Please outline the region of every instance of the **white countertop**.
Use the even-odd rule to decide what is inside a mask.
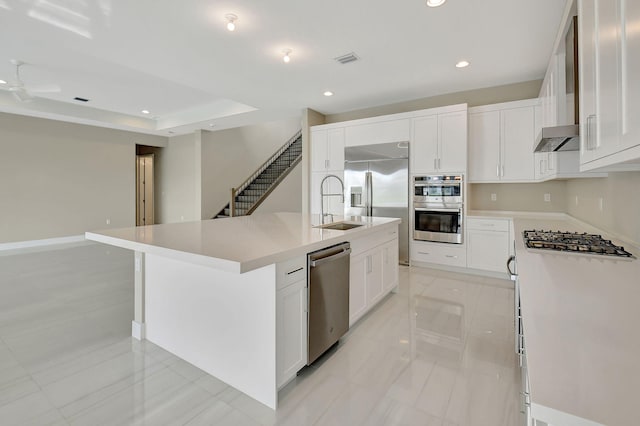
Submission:
[[[335,222],[344,220],[360,223],[364,226],[345,231],[314,228],[319,222],[318,215],[303,215],[299,213],[258,213],[249,216],[116,229],[91,232],[86,233],[86,239],[142,252],[156,254],[232,272],[243,273],[335,244],[364,236],[369,233],[376,232],[378,227],[400,223],[400,219],[392,218],[362,217],[343,217],[335,216]]]
[[[516,249],[528,367],[531,390],[532,415],[556,416],[559,424],[586,424],[579,422],[573,423],[561,413],[566,413],[606,425],[625,425],[638,424],[637,400],[640,395],[640,308],[640,260],[618,260],[606,257],[534,251],[525,248],[522,236],[523,230],[538,229],[596,233],[603,234],[599,230],[566,216],[557,218],[514,218]],[[638,249],[624,245],[625,249],[638,257]]]

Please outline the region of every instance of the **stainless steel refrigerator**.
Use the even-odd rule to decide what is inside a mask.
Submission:
[[[345,200],[345,215],[388,217],[399,217],[402,221],[399,227],[399,264],[409,264],[409,251],[408,178],[409,142],[395,142],[391,143],[350,147],[345,147],[345,189],[347,196]]]

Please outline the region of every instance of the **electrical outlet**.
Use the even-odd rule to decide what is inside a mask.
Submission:
[[[599,208],[600,212],[603,212],[604,206],[604,202],[603,197],[600,197],[598,201],[599,201]]]
[[[184,216],[181,216],[180,219],[182,221],[184,221]]]
[[[110,225],[110,220],[108,217],[106,220],[106,224],[109,225]]]
[[[579,203],[579,199],[577,195],[575,197],[575,204],[577,207]]]
[[[544,201],[546,202],[550,202],[551,200],[551,194],[549,193],[545,193],[544,196]]]
[[[493,193],[491,195],[491,201],[497,201],[497,194]]]

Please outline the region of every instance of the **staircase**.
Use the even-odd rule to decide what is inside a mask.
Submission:
[[[286,143],[268,160],[261,166],[244,182],[237,188],[231,188],[231,201],[216,215],[212,218],[221,218],[235,216],[242,216],[251,214],[262,202],[302,159],[302,138],[301,131],[299,131]]]

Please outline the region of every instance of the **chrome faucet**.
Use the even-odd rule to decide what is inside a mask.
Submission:
[[[321,224],[325,224],[325,216],[331,216],[331,220],[333,223],[333,214],[324,212],[324,198],[332,196],[341,196],[341,202],[344,203],[344,184],[342,180],[337,175],[329,174],[323,178],[320,185],[321,189],[320,193],[321,201]],[[330,193],[324,194],[324,182],[330,178],[335,178],[340,182],[341,186],[341,193]]]

